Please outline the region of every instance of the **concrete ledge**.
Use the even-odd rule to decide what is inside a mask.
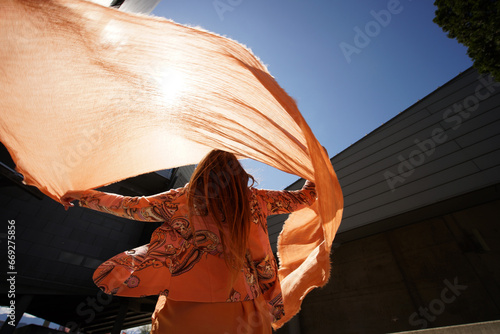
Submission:
[[[438,328],[417,330],[415,331],[397,332],[399,333],[412,334],[410,333],[421,334],[468,334],[472,333],[489,334],[495,334],[500,333],[500,320],[494,321],[477,323],[445,327]],[[392,334],[397,334],[396,332]]]

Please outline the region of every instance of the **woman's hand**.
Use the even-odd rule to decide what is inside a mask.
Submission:
[[[61,199],[61,203],[67,211],[69,207],[74,207],[74,203],[70,203],[75,200],[80,200],[82,193],[78,191],[68,191]]]

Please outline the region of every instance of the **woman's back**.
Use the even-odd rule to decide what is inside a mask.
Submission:
[[[94,281],[105,293],[128,296],[160,295],[156,310],[153,317],[154,332],[161,332],[166,328],[176,333],[186,332],[180,319],[187,319],[193,315],[190,310],[196,309],[206,315],[212,312],[214,317],[221,316],[219,331],[223,328],[232,328],[236,320],[232,318],[221,320],[227,312],[233,313],[248,322],[251,315],[258,315],[262,321],[261,332],[270,332],[270,323],[279,319],[285,314],[278,275],[278,267],[270,245],[267,227],[267,217],[274,214],[289,213],[312,204],[316,198],[314,184],[307,182],[300,191],[278,191],[260,190],[248,186],[248,181],[253,179],[243,169],[234,155],[226,152],[214,151],[198,165],[189,185],[149,197],[127,197],[90,190],[80,194],[80,205],[101,211],[136,220],[162,222],[161,226],[154,231],[149,244],[119,254],[100,265],[94,273]],[[209,333],[203,329],[200,333]]]

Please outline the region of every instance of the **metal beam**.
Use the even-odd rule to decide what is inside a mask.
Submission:
[[[120,334],[125,318],[128,309],[128,305],[129,303],[128,299],[126,299],[121,303],[119,312],[116,318],[115,323],[111,332],[111,334]]]
[[[24,176],[8,166],[1,162],[0,163],[0,175],[4,176],[8,180],[37,198],[41,200],[44,196],[37,188],[29,186],[24,183]]]

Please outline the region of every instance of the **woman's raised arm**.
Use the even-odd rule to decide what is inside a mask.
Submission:
[[[267,215],[290,213],[311,205],[315,202],[317,196],[314,183],[307,180],[302,188],[303,189],[293,191],[283,190],[279,191],[275,190],[269,190],[257,189],[257,194],[261,201],[263,201],[263,208],[266,212]]]
[[[82,191],[84,192],[73,191],[69,192],[62,197],[62,204],[67,208],[74,205],[70,202],[74,200],[79,200],[79,205],[83,207],[129,219],[141,221],[154,222],[161,222],[167,220],[172,211],[177,209],[175,204],[171,202],[184,193],[185,188],[179,188],[177,189],[172,189],[166,192],[150,196],[144,196],[132,197],[92,190]]]

